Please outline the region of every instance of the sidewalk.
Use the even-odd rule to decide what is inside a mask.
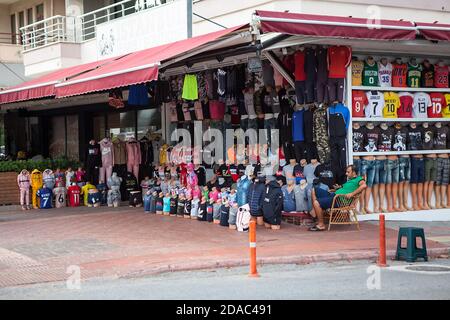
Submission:
[[[0,213],[0,287],[54,281],[65,281],[69,275],[65,272],[70,265],[80,266],[82,279],[97,277],[133,277],[160,272],[248,265],[248,234],[204,222],[193,221],[180,218],[144,214],[142,210],[125,207],[115,209],[107,208],[71,208],[21,212],[13,211]],[[297,263],[301,264],[319,261],[328,261],[362,259],[375,259],[377,255],[378,241],[378,225],[364,221],[359,232],[354,226],[336,226],[329,232],[309,232],[303,227],[283,224],[281,231],[265,230],[263,226],[257,228],[257,251],[259,263]],[[439,242],[428,240],[427,245],[431,256],[449,255],[450,242]],[[427,236],[437,239],[450,235],[450,223],[427,227]],[[388,255],[393,256],[397,240],[397,231],[389,228],[386,232]]]

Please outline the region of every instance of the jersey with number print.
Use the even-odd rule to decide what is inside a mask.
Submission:
[[[37,191],[37,196],[39,197],[40,203],[40,208],[43,209],[47,209],[52,208],[52,190],[48,188],[44,187],[45,188],[42,188]]]
[[[355,90],[352,93],[352,117],[364,117],[364,109],[367,104],[368,104],[368,100],[365,91]]]
[[[430,93],[431,104],[432,104],[428,109],[428,117],[431,118],[441,118],[442,116],[442,110],[446,108],[447,107],[446,102],[446,100],[444,94],[440,93]]]
[[[432,106],[431,100],[429,95],[423,92],[419,92],[414,94],[413,113],[413,117],[418,118],[427,118],[427,109]]]
[[[446,106],[442,108],[442,117],[446,118],[450,118],[450,94],[445,94],[445,96]]]
[[[383,117],[384,99],[384,95],[382,92],[376,91],[370,91],[366,93],[367,97],[368,103],[365,109],[365,115],[367,118],[382,117]]]
[[[397,118],[397,111],[400,107],[400,100],[398,95],[394,92],[386,92],[384,93],[385,105],[383,111],[383,117],[388,118]]]
[[[398,118],[411,118],[412,116],[412,111],[414,100],[414,96],[411,94],[407,92],[403,92],[399,94],[400,104],[400,106],[398,110],[397,109],[397,114]]]
[[[435,65],[435,76],[434,83],[436,88],[448,88],[449,86],[449,73],[450,71],[448,66],[444,65],[445,66]]]
[[[69,205],[72,207],[76,207],[80,205],[80,195],[81,191],[79,187],[76,185],[71,185],[67,190],[67,194],[69,201]]]
[[[378,86],[378,66],[376,62],[375,61],[373,65],[371,65],[366,61],[364,62],[363,79],[363,86]]]
[[[419,64],[413,65],[410,63],[408,63],[408,68],[407,79],[408,87],[417,88],[419,88],[421,83],[422,70],[422,66]]]
[[[55,197],[55,207],[57,208],[61,208],[66,206],[66,189],[63,187],[57,187],[53,189],[53,193]]]
[[[352,62],[352,85],[355,86],[361,86],[362,84],[362,78],[364,66],[364,62],[363,61],[355,60],[353,61]]]
[[[407,69],[408,69],[406,64],[395,64],[397,63],[393,64],[392,79],[392,83],[393,87],[406,87],[407,85]]]
[[[391,87],[392,85],[392,74],[393,68],[392,64],[388,62],[386,65],[385,65],[380,62],[378,64],[378,69],[379,85],[382,87]]]

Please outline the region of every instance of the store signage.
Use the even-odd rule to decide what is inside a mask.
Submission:
[[[252,57],[248,59],[248,70],[253,73],[257,73],[262,71],[262,63],[260,58],[256,57]]]
[[[173,42],[186,39],[188,35],[188,28],[187,24],[188,18],[186,0],[176,0],[144,10],[101,24],[96,27],[96,36],[97,58],[102,59],[117,56]]]

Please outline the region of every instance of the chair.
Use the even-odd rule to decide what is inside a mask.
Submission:
[[[398,234],[398,240],[396,254],[396,260],[403,258],[408,262],[415,262],[419,258],[423,258],[426,262],[428,259],[424,230],[423,228],[405,227],[400,227]],[[401,246],[403,236],[407,238],[406,245],[408,246],[404,247]],[[418,248],[416,240],[417,238],[421,238],[422,248]]]
[[[351,225],[356,224],[359,231],[360,229],[356,211],[356,206],[359,200],[361,193],[359,193],[348,199],[345,195],[336,195],[333,199],[332,206],[325,213],[329,218],[329,223],[328,230],[330,230],[332,224],[337,225]]]

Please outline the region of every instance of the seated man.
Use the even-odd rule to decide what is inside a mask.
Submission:
[[[311,214],[316,216],[318,221],[317,225],[309,229],[311,231],[321,231],[325,230],[325,226],[323,216],[324,210],[330,209],[332,205],[335,195],[345,195],[345,197],[349,199],[362,191],[366,188],[366,184],[363,177],[357,175],[356,169],[353,165],[349,165],[346,170],[347,181],[342,187],[336,186],[337,191],[333,192],[327,191],[322,188],[317,188],[317,187],[312,190],[312,198],[313,210],[315,210]]]

